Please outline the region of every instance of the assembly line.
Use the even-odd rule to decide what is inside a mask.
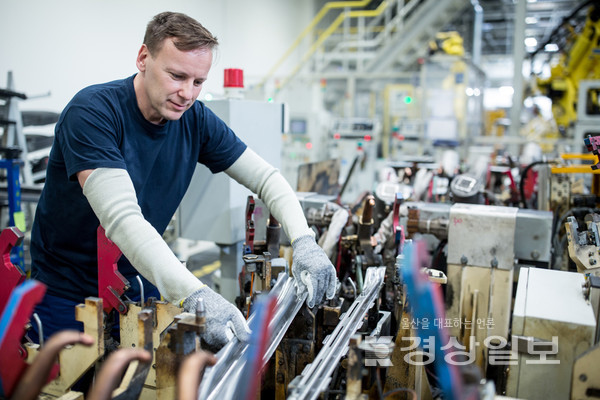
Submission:
[[[56,113],[19,109],[34,98],[19,90],[11,70],[0,96],[0,399],[51,400],[387,399],[449,400],[492,399],[592,399],[600,397],[600,322],[600,3],[596,0],[413,0],[364,0],[277,5],[288,20],[306,21],[304,30],[287,50],[268,72],[219,67],[235,24],[215,24],[193,5],[175,5],[186,12],[160,10],[147,15],[131,72],[87,84],[74,91]],[[223,73],[223,87],[216,91],[208,82]],[[214,3],[214,13],[231,14],[228,6]],[[9,15],[20,8],[3,5]]]

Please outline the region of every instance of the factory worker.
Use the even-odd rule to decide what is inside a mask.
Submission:
[[[216,349],[228,341],[228,328],[242,340],[247,339],[248,329],[245,320],[237,308],[198,279],[182,265],[161,237],[185,193],[198,162],[207,166],[213,173],[224,172],[259,196],[282,226],[291,241],[294,252],[292,270],[300,294],[308,292],[307,303],[310,308],[334,296],[337,280],[334,267],[316,242],[293,190],[280,173],[244,144],[225,123],[197,99],[211,67],[217,39],[194,19],[179,13],[164,12],[155,16],[149,23],[136,60],[137,74],[121,80],[90,86],[78,92],[63,111],[56,125],[54,144],[48,161],[46,182],[37,207],[31,238],[32,277],[48,285],[47,294],[36,310],[43,323],[45,337],[60,329],[81,327],[74,317],[74,307],[86,297],[98,295],[96,231],[99,223],[124,255],[119,262],[119,271],[131,282],[139,273],[147,286],[146,295],[157,290],[165,300],[182,306],[185,311],[194,312],[199,299],[204,299],[207,329],[204,339]]]

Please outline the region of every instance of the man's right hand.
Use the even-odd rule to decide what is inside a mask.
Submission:
[[[250,331],[245,319],[240,311],[231,303],[205,285],[197,290],[184,300],[183,307],[185,312],[195,313],[197,305],[199,299],[203,299],[205,307],[206,317],[206,329],[203,338],[207,343],[211,349],[219,349],[229,342],[233,333],[241,341],[246,341],[249,339]]]

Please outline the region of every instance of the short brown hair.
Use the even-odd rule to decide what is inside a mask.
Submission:
[[[184,51],[199,49],[214,49],[218,44],[218,39],[214,36],[196,20],[182,13],[168,12],[163,12],[153,17],[147,26],[144,38],[144,43],[149,50],[150,54],[155,55],[161,48],[165,39],[174,38],[173,42],[177,49]]]

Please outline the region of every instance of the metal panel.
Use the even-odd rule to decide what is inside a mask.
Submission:
[[[511,269],[514,264],[515,253],[514,248],[517,208],[476,205],[470,204],[454,204],[450,212],[450,222],[448,238],[448,264],[453,264],[486,267],[496,267],[502,269]]]
[[[539,340],[550,342],[554,336],[557,340],[556,352],[547,354],[547,361],[541,362],[539,355],[528,354],[528,351],[519,351],[517,365],[511,367],[507,382],[507,395],[520,398],[569,398],[574,360],[593,344],[595,328],[595,319],[592,307],[584,297],[582,289],[585,275],[572,272],[535,268],[521,269],[513,314],[513,335],[517,335],[534,343]],[[513,349],[518,347],[513,339]]]
[[[550,262],[551,252],[551,239],[553,215],[551,211],[543,211],[524,209],[519,209],[517,213],[515,240],[515,257],[520,260],[528,260],[540,262]]]
[[[529,268],[526,298],[515,299],[515,309],[514,318],[534,318],[584,326],[595,327],[595,319],[591,305],[584,297],[582,286],[585,281],[584,275],[579,273],[535,268]],[[524,302],[524,307],[516,306]],[[519,309],[525,314],[517,314]],[[524,330],[521,334],[527,334]]]

